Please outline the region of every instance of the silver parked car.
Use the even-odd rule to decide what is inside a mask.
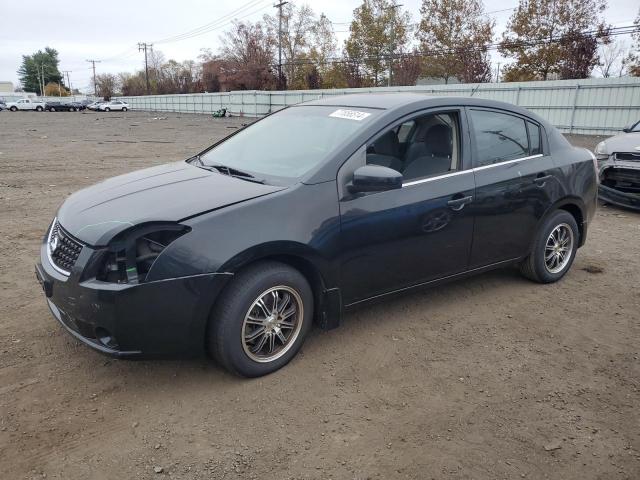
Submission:
[[[640,210],[640,120],[624,128],[622,134],[607,139],[599,143],[596,147],[595,152],[598,164],[600,181],[599,192],[599,198],[605,202],[621,206]]]
[[[108,112],[113,110],[116,111],[127,111],[129,107],[128,103],[118,100],[112,100],[108,102],[105,102],[98,106],[98,110]]]

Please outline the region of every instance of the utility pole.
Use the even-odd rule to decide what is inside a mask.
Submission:
[[[282,89],[283,85],[282,68],[282,7],[290,2],[287,1],[281,1],[273,6],[279,10],[278,44],[278,89]]]
[[[43,96],[45,95],[44,86],[45,88],[44,79],[44,64],[41,63],[40,66],[40,72],[39,79],[41,86],[41,96]]]
[[[146,92],[148,96],[150,93],[150,86],[148,68],[148,64],[147,49],[152,49],[153,44],[148,44],[144,42],[139,42],[138,45],[139,51],[140,51],[144,50],[145,58],[145,66],[146,88]]]
[[[100,63],[100,61],[98,60],[85,60],[88,62],[92,63],[93,69],[93,76],[94,90],[94,94],[97,98],[97,87],[96,80],[95,63]]]
[[[66,73],[67,81],[67,87],[68,85],[70,95],[74,94],[73,93],[70,80],[69,75],[71,72],[72,71],[62,71],[63,77],[64,80],[64,76]]]
[[[392,83],[392,76],[393,74],[392,69],[393,61],[393,57],[395,50],[395,33],[396,13],[396,9],[404,5],[402,4],[394,4],[386,8],[391,9],[392,13],[391,31],[390,33],[389,64],[388,87],[391,87]]]

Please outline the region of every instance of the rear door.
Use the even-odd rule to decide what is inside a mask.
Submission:
[[[468,107],[468,114],[473,144],[473,162],[477,196],[471,206],[475,216],[474,235],[470,259],[470,269],[521,257],[527,254],[538,222],[552,203],[553,192],[559,188],[555,166],[549,153],[543,128],[535,121],[507,111]]]

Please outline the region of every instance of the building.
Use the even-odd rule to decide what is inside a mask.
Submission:
[[[0,81],[0,94],[7,94],[11,93],[11,95],[14,91],[14,86],[12,82],[8,81]]]

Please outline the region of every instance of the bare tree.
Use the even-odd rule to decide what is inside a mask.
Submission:
[[[274,89],[277,80],[273,72],[273,58],[274,46],[273,37],[267,34],[261,22],[252,23],[234,22],[231,30],[222,37],[222,44],[221,57],[224,61],[222,70],[226,83],[233,89]]]
[[[106,99],[111,98],[116,92],[119,88],[118,79],[117,75],[106,73],[102,74],[96,75],[96,84],[98,95]]]
[[[305,69],[301,62],[309,52],[313,39],[313,33],[316,22],[315,14],[311,8],[305,4],[297,6],[290,2],[282,8],[282,25],[281,36],[284,61],[284,71],[289,87],[296,88],[305,88]],[[267,30],[275,45],[277,45],[280,20],[278,16],[265,15],[264,20]]]
[[[415,49],[411,54],[402,54],[395,58],[393,66],[393,86],[400,86],[415,85],[422,72],[422,62],[418,53]]]
[[[615,77],[619,77],[623,75],[625,69],[624,60],[627,51],[627,47],[623,39],[620,41],[612,40],[600,45],[599,50],[599,56],[600,62],[595,68],[604,78]]]
[[[636,29],[635,33],[632,34],[633,44],[627,57],[625,58],[623,63],[624,67],[628,69],[629,73],[634,76],[640,76],[640,30]],[[640,27],[640,8],[634,21],[634,25],[638,28]]]

